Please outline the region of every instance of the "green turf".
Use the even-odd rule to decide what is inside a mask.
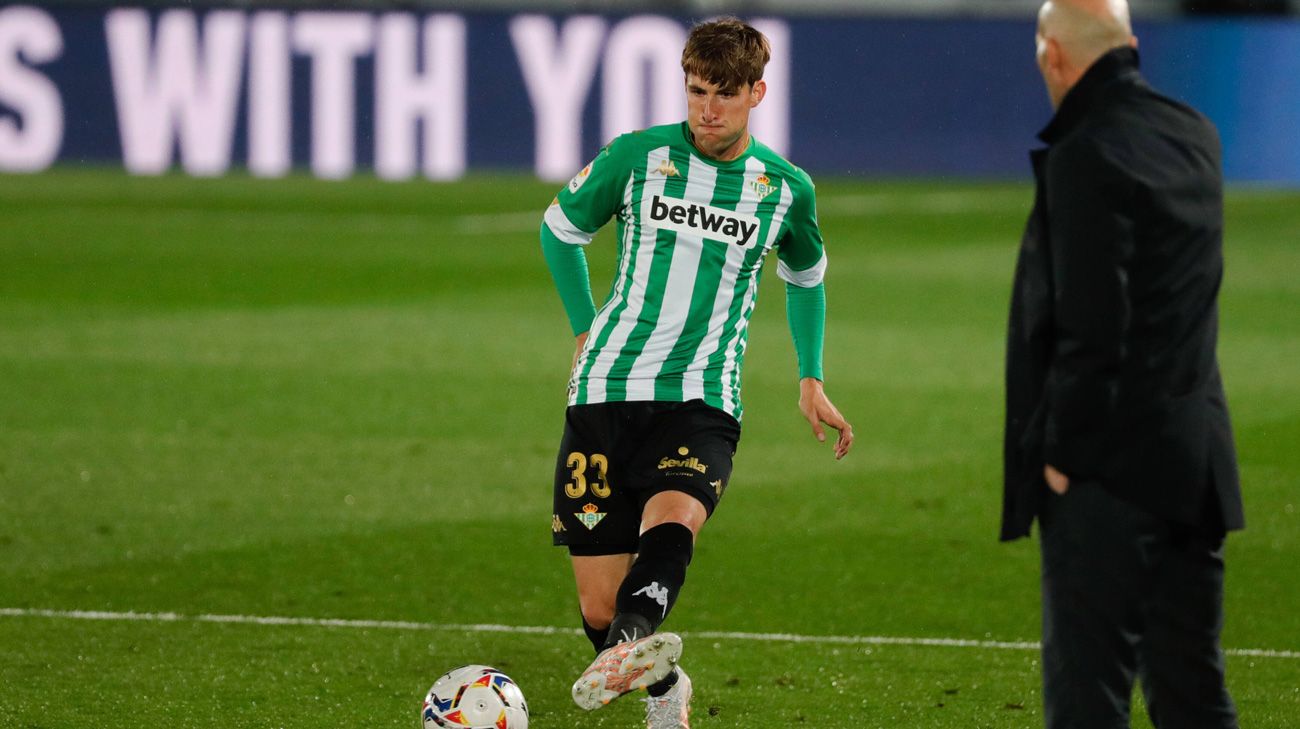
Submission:
[[[161,612],[575,627],[575,602],[565,555],[549,546],[550,483],[572,341],[536,243],[535,226],[554,189],[519,177],[480,177],[456,184],[126,178],[111,171],[64,171],[33,177],[0,177],[0,608]],[[840,463],[810,437],[795,408],[794,360],[776,276],[765,279],[745,367],[746,423],[732,487],[704,536],[670,629],[1034,641],[1038,635],[1035,543],[997,544],[1002,351],[1011,269],[1031,191],[1020,185],[893,184],[822,180],[818,188],[830,251],[827,391],[857,427],[855,453]],[[413,727],[421,694],[440,672],[465,662],[497,663],[520,682],[533,705],[533,729],[636,726],[639,706],[626,700],[590,716],[571,706],[566,687],[589,656],[577,634],[513,635],[446,630],[91,621],[0,616],[0,727]],[[1243,192],[1230,196],[1221,354],[1239,442],[1250,529],[1229,539],[1226,646],[1300,651],[1300,513],[1300,194]],[[998,649],[772,643],[687,636],[685,662],[697,682],[696,727],[1030,727],[1042,723],[1035,652]],[[1300,712],[1300,659],[1234,656],[1228,671],[1245,727],[1293,727]],[[604,232],[590,251],[596,291],[605,291],[612,263],[613,237]]]

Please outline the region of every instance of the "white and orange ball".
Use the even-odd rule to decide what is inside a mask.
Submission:
[[[481,665],[467,665],[452,670],[440,677],[426,695],[421,712],[422,726],[426,729],[527,729],[529,717],[526,701],[517,684],[509,677],[497,669]]]

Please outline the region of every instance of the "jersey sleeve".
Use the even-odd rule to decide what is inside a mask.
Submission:
[[[814,185],[811,180],[800,170],[800,178],[791,181],[793,198],[787,220],[787,229],[777,246],[778,264],[777,271],[779,278],[792,285],[803,288],[812,288],[822,283],[827,263],[823,240],[817,220]]]
[[[787,317],[796,352],[800,378],[813,378],[823,381],[823,349],[825,334],[826,301],[824,284],[818,284],[812,287],[801,287],[786,283],[787,303]]]
[[[568,244],[585,245],[590,243],[595,233],[617,213],[622,203],[624,189],[631,173],[626,149],[630,143],[625,136],[616,139],[600,151],[593,160],[574,176],[555,198],[545,215],[545,224],[558,239]]]
[[[584,250],[578,246],[567,244],[557,238],[546,225],[542,225],[540,232],[541,247],[548,267],[551,272],[563,305],[575,336],[589,330],[596,313],[591,291],[588,266]]]

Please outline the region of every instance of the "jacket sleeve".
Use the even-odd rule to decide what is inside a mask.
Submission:
[[[1046,385],[1046,415],[1044,453],[1046,462],[1073,479],[1100,478],[1118,402],[1120,375],[1126,355],[1125,343],[1131,317],[1128,283],[1128,266],[1134,247],[1133,181],[1097,142],[1086,138],[1060,145],[1049,158],[1046,186],[1054,292],[1053,323],[1055,344]]]

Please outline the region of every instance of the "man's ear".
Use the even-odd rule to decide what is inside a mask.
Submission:
[[[1053,79],[1060,79],[1066,74],[1066,58],[1064,50],[1057,39],[1048,37],[1043,40],[1044,46],[1042,60],[1044,74],[1049,76]]]
[[[751,97],[750,104],[751,108],[756,107],[762,100],[765,96],[766,92],[766,84],[764,80],[760,79],[754,83],[751,89]]]

